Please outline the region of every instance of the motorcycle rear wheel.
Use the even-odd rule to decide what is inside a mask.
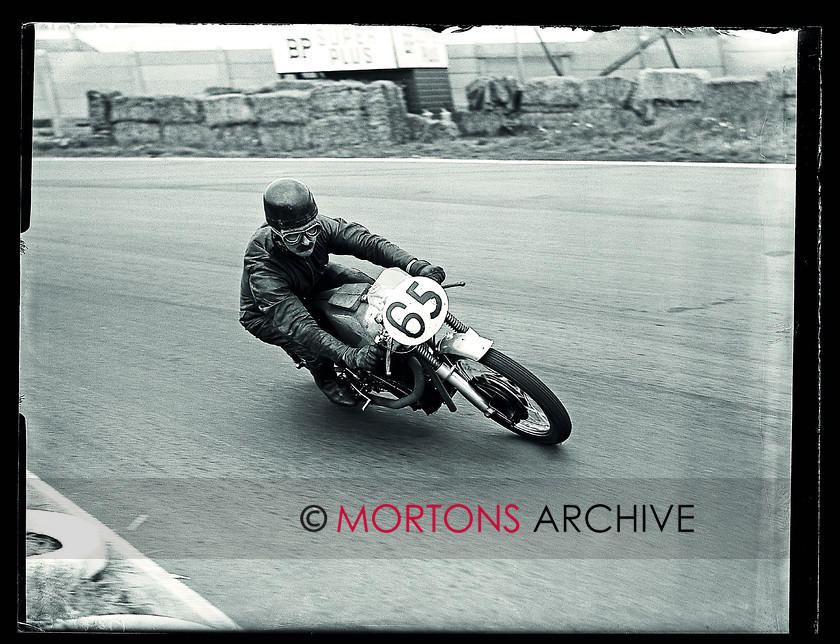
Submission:
[[[472,361],[460,361],[460,366],[467,376],[471,385],[481,392],[495,412],[490,418],[507,429],[531,441],[546,445],[563,443],[571,434],[571,419],[563,404],[547,386],[530,371],[500,351],[490,348],[479,361],[480,368]]]

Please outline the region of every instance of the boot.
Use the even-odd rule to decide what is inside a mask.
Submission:
[[[339,380],[337,376],[333,365],[330,361],[319,359],[306,364],[309,369],[317,386],[332,403],[344,407],[354,407],[358,402],[358,398],[350,385]]]

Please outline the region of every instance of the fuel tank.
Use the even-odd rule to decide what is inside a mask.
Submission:
[[[376,319],[379,311],[367,303],[367,293],[372,285],[351,283],[320,293],[311,304],[323,317],[322,321],[330,327],[333,334],[348,345],[355,347],[361,347],[370,344],[382,330],[382,326]]]

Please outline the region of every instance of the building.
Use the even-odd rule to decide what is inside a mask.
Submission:
[[[126,95],[198,95],[213,87],[247,91],[269,86],[279,77],[391,80],[402,86],[410,112],[467,109],[466,86],[480,77],[513,77],[524,83],[531,78],[558,75],[587,78],[606,73],[633,79],[640,69],[670,67],[707,69],[712,76],[760,76],[769,71],[796,67],[796,31],[776,33],[724,32],[711,29],[620,28],[602,31],[528,26],[486,26],[460,31],[452,28],[441,30],[393,25],[201,25],[82,24],[52,23],[35,25],[33,115],[36,120],[76,120],[87,118],[87,91],[120,92]]]

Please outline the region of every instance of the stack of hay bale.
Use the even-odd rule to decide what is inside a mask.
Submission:
[[[652,123],[658,119],[670,118],[691,119],[702,113],[705,103],[707,85],[710,79],[709,71],[694,69],[647,69],[639,72],[638,88],[633,98],[633,107],[643,118],[646,123]]]
[[[596,132],[611,132],[635,126],[638,122],[638,117],[629,107],[637,82],[618,77],[608,76],[581,80],[569,77],[545,77],[533,79],[527,83],[523,95],[521,121],[524,126],[563,130],[572,127],[587,127]]]
[[[196,97],[158,96],[126,96],[88,91],[89,116],[92,126],[101,132],[108,132],[119,146],[154,144],[241,150],[257,147],[287,151],[299,149],[318,149],[360,145],[371,143],[404,142],[408,135],[407,112],[402,90],[392,82],[320,81],[279,81],[271,87],[251,93],[231,91]]]

